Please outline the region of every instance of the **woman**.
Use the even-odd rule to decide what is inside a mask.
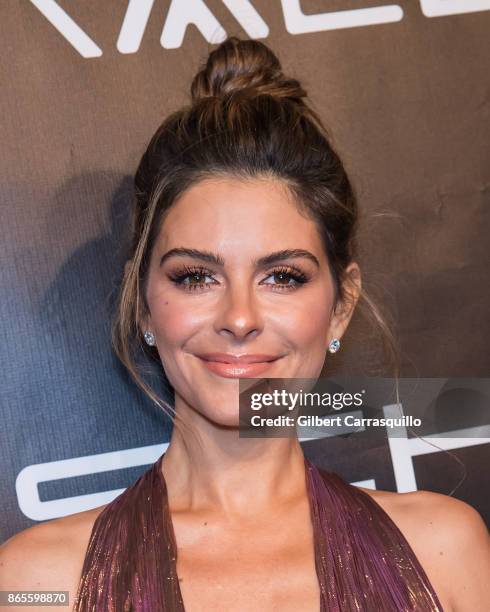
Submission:
[[[307,462],[297,438],[239,438],[238,388],[239,378],[318,378],[328,352],[336,353],[358,300],[364,297],[354,250],[357,204],[343,165],[330,145],[323,124],[305,102],[306,93],[298,82],[285,76],[275,55],[262,43],[230,38],[213,51],[191,84],[192,104],[170,116],[158,129],[140,163],[135,179],[136,204],[132,253],[126,267],[113,334],[115,349],[138,383],[167,413],[171,408],[163,404],[138,373],[134,354],[142,345],[152,358],[160,359],[175,394],[174,427],[168,450],[139,480],[108,505],[31,528],[12,538],[3,548],[4,589],[69,589],[75,610],[267,611],[362,610],[368,611],[419,610],[469,611],[490,609],[486,580],[489,566],[488,534],[480,515],[468,504],[427,491],[400,494],[357,488]]]

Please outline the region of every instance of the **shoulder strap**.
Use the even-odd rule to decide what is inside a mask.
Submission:
[[[346,482],[337,474],[317,467],[305,459],[308,477],[307,481],[310,493],[312,519],[315,535],[315,556],[321,591],[322,611],[336,612],[365,611],[389,612],[402,611],[442,612],[442,606],[425,572],[403,534],[389,516],[371,496],[357,487]]]
[[[105,507],[94,522],[82,570],[73,612],[91,612],[95,610],[103,610],[109,612],[185,612],[175,571],[175,538],[169,522],[164,520],[167,493],[164,481],[158,474],[163,456],[136,481]]]

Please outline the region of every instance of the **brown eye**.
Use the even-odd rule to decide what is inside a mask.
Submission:
[[[172,275],[169,275],[170,279],[179,287],[186,290],[195,290],[208,289],[211,285],[216,284],[211,272],[203,268],[191,268],[185,267]]]
[[[188,276],[189,280],[189,284],[203,284],[203,283],[205,276],[198,272]]]
[[[273,275],[275,279],[278,284],[289,284],[291,279],[292,278],[290,274],[283,272],[278,272]]]
[[[280,268],[272,271],[267,277],[263,284],[268,285],[273,289],[286,290],[295,289],[308,281],[308,277],[301,271],[293,269],[284,269]]]

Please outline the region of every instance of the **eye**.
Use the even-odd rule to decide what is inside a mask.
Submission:
[[[217,282],[212,276],[211,271],[202,268],[186,267],[169,276],[172,281],[173,282],[182,289],[192,291],[202,289]],[[211,279],[211,282],[206,282],[206,279]]]
[[[268,276],[267,279],[272,279],[272,282],[263,281],[261,284],[270,285],[272,288],[282,290],[289,290],[297,288],[308,281],[307,275],[298,269],[286,267],[274,269]]]
[[[219,284],[213,276],[212,271],[201,267],[191,267],[185,266],[174,273],[169,275],[170,280],[177,286],[182,289],[188,291],[205,290],[209,289],[211,285]],[[308,282],[309,278],[306,274],[297,268],[287,267],[281,267],[271,271],[265,280],[259,284],[269,285],[272,290],[286,291],[296,289],[303,284]]]

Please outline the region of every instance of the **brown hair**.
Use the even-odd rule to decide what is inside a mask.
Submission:
[[[230,37],[210,53],[206,63],[194,77],[191,87],[191,103],[165,119],[152,138],[140,162],[135,177],[135,203],[131,251],[120,293],[112,331],[115,351],[138,385],[166,412],[166,408],[153,390],[142,378],[135,361],[135,351],[141,350],[151,359],[158,359],[156,348],[147,346],[141,336],[137,316],[148,311],[145,294],[150,256],[167,211],[185,190],[202,179],[219,175],[247,178],[271,177],[282,181],[289,189],[299,207],[315,221],[325,247],[335,288],[335,304],[345,299],[345,269],[356,256],[357,200],[343,164],[330,143],[331,139],[318,115],[305,101],[307,95],[298,80],[285,76],[274,52],[261,42]],[[396,355],[396,344],[389,328],[377,306],[362,288],[360,299],[379,326],[392,356]]]

